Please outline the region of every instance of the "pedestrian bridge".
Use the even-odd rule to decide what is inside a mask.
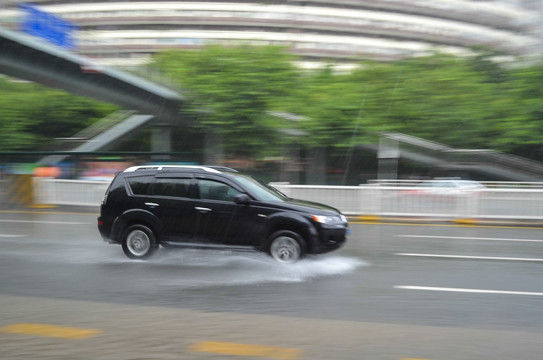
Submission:
[[[0,73],[10,76],[38,83],[50,87],[61,89],[71,93],[115,104],[129,110],[134,110],[138,113],[127,118],[124,126],[117,127],[112,134],[105,130],[100,140],[101,147],[91,149],[96,151],[124,135],[123,131],[132,132],[136,127],[150,124],[161,127],[158,133],[164,136],[155,137],[159,148],[155,151],[170,151],[169,147],[170,141],[168,132],[163,132],[165,127],[178,125],[183,122],[178,113],[184,101],[184,97],[175,91],[129,73],[96,64],[90,59],[76,54],[28,35],[0,28]],[[90,145],[88,144],[83,147],[88,150]]]

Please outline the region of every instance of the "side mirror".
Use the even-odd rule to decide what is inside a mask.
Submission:
[[[250,197],[246,194],[239,194],[235,196],[234,201],[236,204],[241,205],[249,205],[250,201]]]

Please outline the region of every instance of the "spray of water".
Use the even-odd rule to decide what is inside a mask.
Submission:
[[[76,247],[57,246],[50,244],[45,248],[35,249],[31,252],[15,249],[9,250],[9,256],[20,256],[32,261],[96,266],[101,267],[114,267],[116,272],[135,271],[141,275],[140,281],[147,279],[152,283],[183,288],[196,288],[217,286],[246,285],[264,283],[294,283],[308,281],[318,278],[348,274],[369,264],[357,258],[333,254],[328,254],[317,256],[309,256],[293,264],[283,264],[262,253],[203,250],[182,249],[168,250],[160,249],[148,260],[129,260],[120,249],[106,244],[81,245]]]
[[[282,264],[263,254],[255,253],[241,254],[224,252],[190,251],[171,252],[155,258],[146,264],[151,266],[176,264],[186,269],[188,267],[193,274],[190,284],[177,278],[174,282],[178,285],[197,287],[252,284],[278,282],[291,283],[308,281],[320,277],[345,275],[369,264],[356,258],[336,255],[326,255],[306,258],[293,264]]]

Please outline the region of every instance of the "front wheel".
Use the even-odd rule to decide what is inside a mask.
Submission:
[[[152,230],[143,225],[131,225],[125,232],[122,241],[122,248],[126,256],[132,259],[143,259],[149,257],[158,247],[155,236]]]
[[[272,234],[270,238],[268,251],[271,256],[276,260],[283,263],[294,263],[303,257],[305,253],[305,242],[297,233],[290,231],[279,231],[273,234]]]

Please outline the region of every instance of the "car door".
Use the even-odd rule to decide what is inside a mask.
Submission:
[[[198,198],[195,203],[198,215],[197,228],[198,238],[208,242],[231,246],[259,246],[263,240],[261,235],[267,216],[276,210],[253,201],[246,204],[236,204],[235,197],[240,194],[245,194],[250,197],[242,188],[226,180],[209,177],[197,176],[198,192]]]
[[[215,179],[205,178],[197,176],[197,186],[199,198],[196,200],[195,207],[197,220],[196,223],[196,237],[201,242],[206,242],[218,244],[233,244],[232,240],[230,237],[234,223],[237,205],[234,201],[235,196],[241,192],[228,183]]]
[[[176,242],[193,242],[196,231],[196,214],[194,206],[196,192],[195,191],[194,182],[190,174],[182,175],[158,174],[151,186],[150,193],[151,194],[145,204],[148,209],[152,212],[162,221],[163,225],[162,235],[164,240]]]
[[[268,216],[278,211],[272,207],[260,203],[255,201],[250,201],[250,203],[245,205],[237,205],[236,211],[234,215],[233,222],[229,234],[231,242],[237,245],[252,246],[261,246],[262,242],[266,240],[263,233]]]

